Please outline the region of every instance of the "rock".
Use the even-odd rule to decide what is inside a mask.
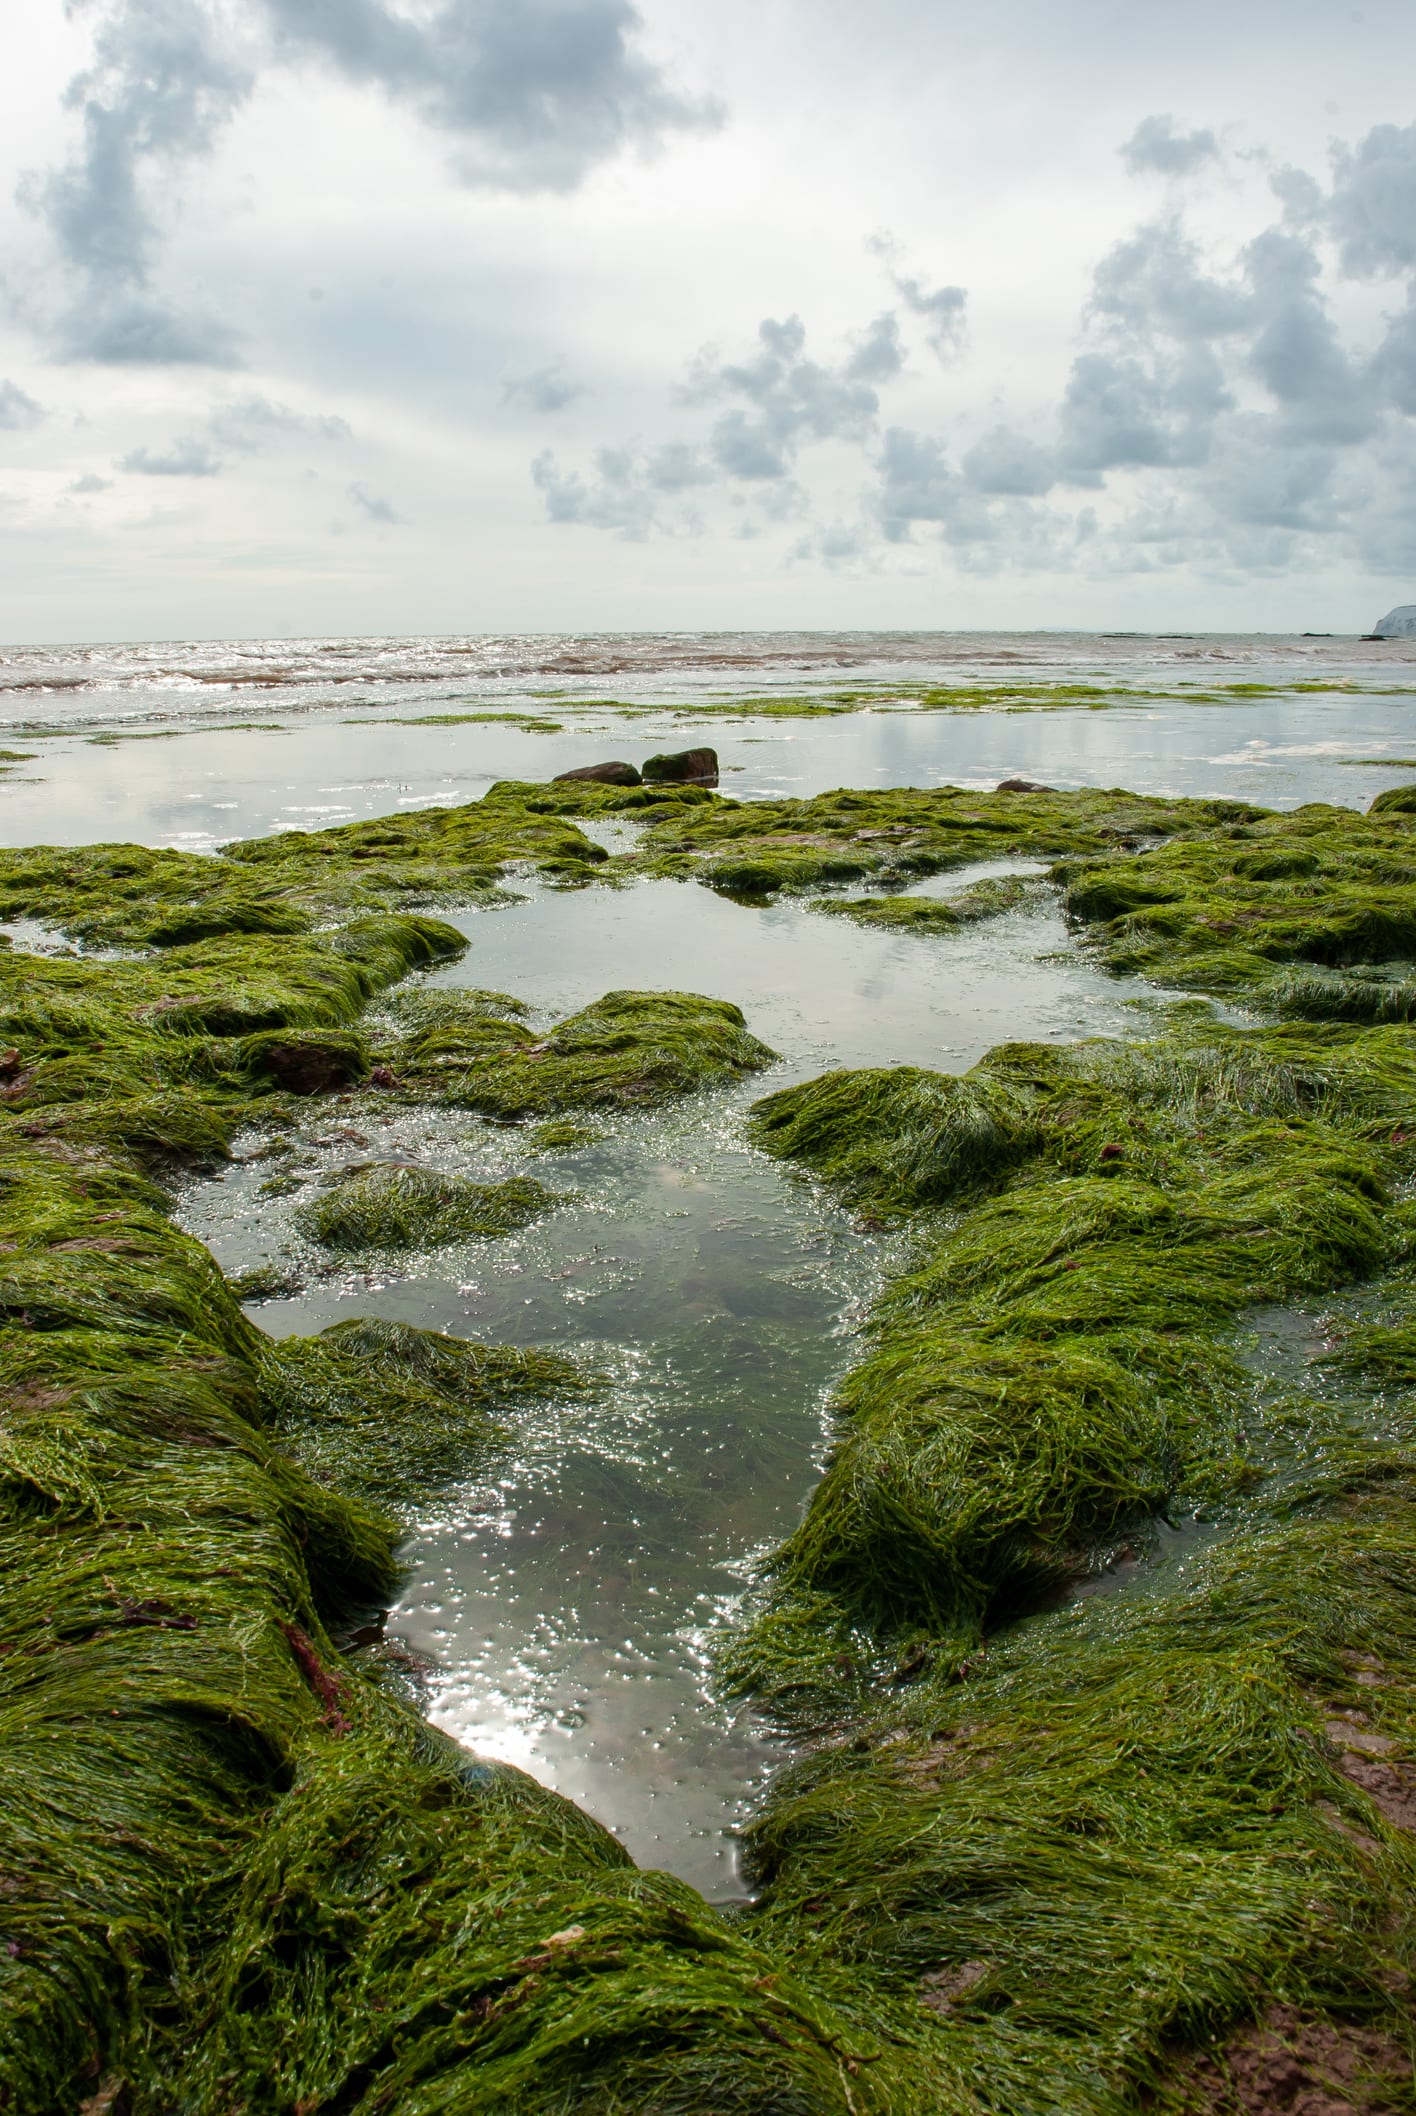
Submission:
[[[622,786],[638,786],[641,782],[641,775],[633,765],[620,761],[610,761],[603,763],[576,768],[557,775],[552,783],[584,781]]]
[[[703,785],[717,785],[719,777],[719,761],[716,751],[710,747],[699,747],[676,753],[659,754],[646,760],[643,770],[644,783],[683,783]]]
[[[237,1052],[242,1071],[272,1078],[280,1088],[301,1096],[328,1093],[360,1083],[368,1074],[368,1052],[363,1040],[351,1031],[327,1030],[282,1030],[261,1032],[243,1039]]]
[[[1376,622],[1369,637],[1373,639],[1390,639],[1416,637],[1416,603],[1396,607]]]
[[[1000,793],[1030,793],[1053,792],[1055,788],[1019,777],[1014,777],[1000,782],[995,790]]]

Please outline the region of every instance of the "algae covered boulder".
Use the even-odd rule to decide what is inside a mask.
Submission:
[[[334,1091],[360,1083],[369,1072],[368,1050],[363,1038],[353,1032],[330,1029],[264,1032],[243,1040],[237,1057],[243,1070],[272,1081],[277,1087],[303,1097]]]
[[[465,1239],[489,1239],[508,1235],[554,1208],[557,1196],[533,1178],[516,1177],[495,1183],[480,1183],[409,1164],[390,1162],[368,1164],[343,1171],[324,1194],[298,1209],[294,1219],[301,1232],[326,1247],[340,1251],[432,1249]]]
[[[650,1106],[678,1094],[740,1078],[769,1064],[776,1055],[747,1030],[742,1011],[730,1002],[686,992],[611,992],[537,1039],[518,1025],[500,1024],[493,1045],[442,1066],[438,1080],[445,1099],[499,1119],[545,1117],[562,1110]]]
[[[719,762],[716,750],[706,745],[675,753],[661,753],[646,759],[641,776],[646,784],[692,784],[716,787],[719,777]]]
[[[752,1107],[749,1124],[752,1141],[775,1158],[789,1160],[838,1188],[847,1202],[894,1214],[942,1205],[973,1188],[997,1183],[1037,1146],[1037,1129],[1026,1103],[1008,1084],[979,1071],[960,1078],[913,1066],[832,1072],[762,1099]]]
[[[638,786],[641,782],[641,774],[632,764],[617,760],[579,767],[556,775],[553,784],[583,782],[623,787]]]
[[[507,1436],[502,1417],[527,1401],[585,1389],[587,1378],[570,1360],[537,1350],[491,1346],[380,1318],[363,1318],[333,1326],[315,1337],[283,1339],[264,1348],[260,1368],[262,1398],[270,1425],[307,1471],[339,1489],[383,1503],[397,1503],[431,1482],[474,1469],[492,1446]]]

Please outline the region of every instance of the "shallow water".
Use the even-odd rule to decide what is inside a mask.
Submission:
[[[751,797],[902,784],[987,786],[1017,774],[1066,787],[1117,784],[1152,792],[1239,796],[1283,808],[1322,798],[1360,806],[1416,768],[1365,761],[1416,755],[1416,643],[1222,636],[820,635],[177,643],[144,647],[0,649],[0,742],[31,755],[0,776],[0,843],[132,840],[206,850],[227,839],[477,798],[496,778],[544,778],[586,762],[708,743],[720,751],[725,792]],[[829,699],[846,688],[880,708],[805,720],[703,715],[702,702],[792,696]],[[910,691],[1003,681],[1024,687],[1018,709],[978,712],[917,710]],[[1054,683],[1086,678],[1119,696],[1107,709],[1022,710]],[[528,713],[560,723],[559,733],[525,733],[511,724],[415,725],[426,713]],[[1200,703],[1234,681],[1284,686],[1319,680],[1351,689]]]
[[[864,930],[795,902],[745,909],[691,883],[564,891],[519,882],[521,902],[457,917],[472,946],[437,982],[509,990],[549,1021],[616,987],[682,988],[734,999],[781,1058],[761,1079],[657,1115],[610,1122],[601,1141],[573,1155],[528,1160],[524,1134],[444,1111],[384,1116],[364,1098],[313,1107],[295,1150],[186,1187],[180,1215],[232,1271],[269,1258],[299,1269],[305,1292],[253,1311],[277,1335],[375,1312],[486,1339],[572,1351],[604,1374],[598,1393],[519,1417],[513,1442],[479,1480],[429,1499],[409,1532],[409,1585],[387,1628],[429,1661],[424,1683],[432,1716],[473,1746],[521,1763],[608,1822],[640,1861],[668,1866],[719,1898],[736,1891],[732,1833],[776,1752],[711,1690],[711,1648],[760,1554],[792,1525],[817,1473],[826,1402],[892,1250],[743,1143],[742,1112],[755,1095],[837,1065],[914,1063],[961,1071],[1001,1040],[1143,1033],[1154,988],[1104,977],[1072,945],[1052,899],[945,938]],[[1402,656],[1345,643],[1017,641],[921,642],[761,642],[746,661],[744,643],[487,643],[459,669],[451,642],[147,649],[0,659],[0,705],[49,729],[0,784],[0,839],[12,843],[123,838],[208,850],[222,839],[476,797],[497,777],[542,777],[589,759],[712,742],[730,794],[810,793],[837,785],[990,784],[1018,772],[1053,783],[1360,804],[1416,768],[1341,761],[1406,755],[1413,697],[1332,696],[973,715],[879,711],[803,721],[693,718],[693,698],[734,684],[757,694],[878,677],[1087,672],[1177,684],[1213,662],[1229,677],[1345,672],[1366,683],[1401,674]],[[568,1195],[560,1211],[518,1235],[365,1271],[331,1265],[292,1231],[291,1211],[328,1172],[374,1149],[485,1177],[526,1169]],[[393,727],[387,716],[449,706],[557,709],[581,700],[575,723],[550,736],[497,725]],[[1096,1585],[1102,1589],[1184,1569],[1208,1538],[1207,1524],[1178,1523]],[[616,695],[666,702],[648,719],[583,708],[612,674]],[[1022,863],[992,862],[919,885],[934,894]],[[172,737],[93,745],[87,735],[113,724]],[[593,834],[614,847],[633,840],[632,825],[596,824]],[[3,689],[64,673],[73,688]],[[238,708],[273,724],[222,730]]]
[[[953,784],[982,789],[1019,775],[1064,788],[1117,785],[1156,794],[1238,797],[1281,809],[1320,799],[1363,808],[1386,787],[1416,779],[1416,763],[1386,764],[1365,759],[1416,758],[1416,699],[1319,697],[1216,706],[1179,703],[1114,709],[956,715],[866,711],[829,719],[725,722],[664,715],[630,722],[609,714],[554,735],[527,735],[505,726],[415,727],[306,715],[276,727],[191,731],[97,747],[79,734],[32,739],[33,758],[0,776],[0,843],[132,841],[202,852],[228,840],[478,799],[499,778],[537,779],[611,756],[637,763],[657,751],[708,743],[720,753],[723,793],[740,798],[807,796],[834,788]]]

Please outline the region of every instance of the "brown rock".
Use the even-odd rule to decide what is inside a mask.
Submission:
[[[622,786],[635,786],[641,784],[641,775],[633,765],[622,761],[611,761],[577,768],[556,775],[552,783],[574,782],[583,781]]]
[[[678,753],[662,753],[646,760],[643,770],[644,783],[681,783],[716,786],[719,779],[719,762],[716,750],[705,746]]]
[[[1020,777],[1006,779],[999,783],[995,790],[1000,793],[1035,793],[1056,791],[1052,787]]]

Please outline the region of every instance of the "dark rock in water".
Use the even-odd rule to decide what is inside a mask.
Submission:
[[[704,785],[717,785],[719,777],[719,763],[717,753],[712,747],[699,747],[676,753],[659,754],[646,760],[643,770],[644,783],[684,783]]]
[[[638,786],[641,782],[641,775],[633,765],[620,761],[610,761],[604,763],[576,768],[557,775],[552,783],[559,783],[571,781],[585,781],[623,786]]]
[[[1006,779],[998,784],[996,791],[1000,793],[1031,793],[1052,792],[1056,789],[1041,783],[1019,777]]]

